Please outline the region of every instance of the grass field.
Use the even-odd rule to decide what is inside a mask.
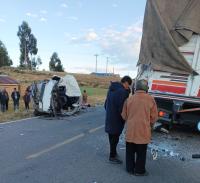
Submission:
[[[89,103],[93,106],[97,104],[103,104],[105,100],[107,89],[110,83],[110,81],[115,81],[119,80],[119,77],[97,77],[92,75],[82,74],[73,74],[77,80],[80,86],[81,90],[81,91],[86,90],[88,94],[88,103]],[[53,75],[57,75],[62,76],[66,75],[68,73],[60,73],[44,71],[30,71],[20,70],[16,68],[0,68],[0,74],[8,75],[9,76],[13,78],[14,78],[20,82],[22,90],[21,93],[21,97],[24,93],[24,89],[34,81],[42,80],[51,78]],[[11,100],[10,99],[9,107],[9,111],[4,113],[0,113],[0,122],[2,122],[19,119],[25,118],[33,116],[33,109],[30,109],[30,112],[26,113],[24,109],[24,105],[23,101],[20,101],[20,108],[19,112],[15,113],[13,110],[13,105]],[[31,103],[30,106],[32,106]]]
[[[107,89],[101,88],[95,88],[87,86],[83,86],[85,87],[81,87],[81,91],[86,90],[88,95],[88,103],[90,103],[92,105],[98,104],[102,104],[104,103],[107,92]]]

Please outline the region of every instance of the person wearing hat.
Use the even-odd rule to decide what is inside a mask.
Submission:
[[[145,80],[138,80],[135,85],[135,94],[128,98],[124,105],[122,113],[122,117],[126,122],[126,169],[130,174],[134,174],[138,176],[143,176],[148,174],[145,168],[146,158],[147,146],[151,139],[151,128],[158,118],[158,112],[156,103],[153,97],[148,94],[148,82]]]

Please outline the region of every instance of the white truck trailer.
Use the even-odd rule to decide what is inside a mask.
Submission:
[[[140,56],[138,64],[138,72],[137,79],[147,79],[149,86],[149,92],[156,100],[159,110],[160,122],[164,123],[170,126],[174,124],[183,124],[197,127],[200,131],[200,33],[200,23],[198,22],[200,18],[188,19],[188,17],[195,16],[196,7],[200,7],[200,1],[193,0],[193,1],[185,0],[184,2],[180,0],[173,1],[153,0],[148,0],[147,2],[143,30],[143,36],[141,44]],[[173,14],[174,10],[179,10],[179,14]],[[189,15],[185,18],[185,14]]]

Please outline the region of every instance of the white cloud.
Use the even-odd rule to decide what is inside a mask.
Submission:
[[[6,21],[4,18],[0,18],[0,22],[3,23],[7,22]]]
[[[137,61],[139,56],[140,45],[142,33],[142,21],[137,21],[139,22],[136,22],[132,25],[125,27],[121,30],[112,26],[105,28],[102,29],[98,32],[93,29],[88,29],[90,30],[85,31],[85,33],[81,35],[66,36],[66,39],[72,43],[77,44],[82,44],[88,43],[92,44],[96,46],[101,50],[101,54],[107,55],[112,58],[111,61],[114,64],[119,64],[123,63],[128,69],[131,63],[131,67],[136,64]]]
[[[67,20],[74,21],[78,21],[80,19],[78,17],[74,16],[71,16],[67,17]]]
[[[42,17],[40,19],[41,22],[46,22],[48,20],[46,18]]]
[[[62,3],[60,6],[63,8],[68,8],[68,5],[66,3]]]
[[[94,41],[98,39],[98,36],[96,32],[95,31],[91,31],[87,33],[85,37],[86,41]]]
[[[142,32],[141,33],[142,30],[143,29],[136,24],[133,25],[128,27],[123,31],[119,31],[112,28],[109,28],[102,34],[101,39],[99,42],[102,52],[113,56],[117,56],[117,58],[118,62],[122,62],[129,63],[133,62],[133,60],[137,60],[139,54],[140,44]]]
[[[98,40],[99,38],[98,34],[92,29],[88,29],[90,30],[87,30],[85,34],[81,35],[75,35],[68,33],[64,33],[66,40],[71,43],[74,44],[88,45],[88,43],[91,43]]]
[[[28,12],[27,11],[26,16],[33,18],[37,18],[38,16],[39,15],[32,13]]]
[[[40,13],[45,15],[49,12],[47,10],[41,10]]]

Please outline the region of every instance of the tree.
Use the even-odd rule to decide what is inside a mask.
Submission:
[[[30,32],[32,32],[30,27],[29,26],[27,22],[23,21],[21,25],[20,25],[18,29],[17,36],[19,37],[20,43],[20,67],[28,67],[30,70],[32,65],[31,63],[31,59],[29,58],[29,54],[30,54],[32,58],[32,55],[36,55],[38,51],[37,44],[37,40],[33,34]]]
[[[40,57],[38,55],[37,59],[34,57],[33,56],[31,63],[32,61],[32,69],[36,70],[40,68],[39,67],[42,63],[42,61]]]
[[[0,67],[5,66],[11,66],[13,63],[9,56],[6,48],[2,41],[0,41]]]
[[[54,52],[51,57],[50,59],[49,66],[49,70],[51,71],[64,72],[64,69],[60,59],[58,56],[59,55],[55,52]]]

